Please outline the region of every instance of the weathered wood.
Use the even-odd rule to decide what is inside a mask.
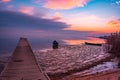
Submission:
[[[26,38],[20,38],[20,39],[16,48],[12,55],[12,56],[9,61],[8,63],[2,72],[0,76],[0,80],[50,80],[48,76],[46,76],[48,75],[44,73],[38,64],[36,60],[32,50]]]

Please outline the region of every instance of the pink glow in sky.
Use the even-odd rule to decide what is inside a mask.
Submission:
[[[0,0],[0,25],[1,35],[0,33],[1,38],[4,37],[10,37],[9,35],[14,36],[12,37],[16,36],[20,37],[21,36],[26,35],[26,37],[39,38],[45,38],[46,40],[46,34],[48,39],[49,38],[53,39],[54,38],[59,39],[63,41],[71,42],[70,40],[74,41],[75,42],[74,40],[79,40],[88,39],[88,36],[98,36],[107,34],[113,32],[120,31],[120,0]],[[13,31],[12,33],[8,30],[12,30]],[[36,32],[36,31],[40,31],[41,32]]]

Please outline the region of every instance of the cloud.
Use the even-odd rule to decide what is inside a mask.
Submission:
[[[18,9],[20,10],[18,11],[26,14],[32,14],[34,8],[32,7],[27,7],[29,6],[25,7],[27,6],[22,6]]]
[[[119,30],[120,30],[120,26],[119,28],[120,24],[120,20],[111,20],[114,18],[107,18],[101,17],[97,15],[92,14],[78,13],[79,14],[69,15],[68,16],[64,18],[63,22],[67,22],[65,23],[72,25],[69,27],[64,28],[64,30],[80,31],[95,31],[103,33],[108,33],[115,32]]]
[[[0,11],[0,38],[1,42],[0,40],[0,46],[2,43],[2,47],[0,47],[0,51],[6,50],[7,48],[10,49],[10,48],[15,46],[16,45],[15,42],[17,43],[17,41],[19,38],[20,37],[25,37],[29,39],[31,44],[32,44],[32,46],[35,50],[36,46],[38,48],[42,47],[43,49],[45,45],[46,47],[46,45],[51,47],[51,44],[53,40],[56,40],[60,42],[60,44],[64,43],[65,41],[63,40],[73,40],[86,39],[86,36],[90,36],[91,35],[90,33],[94,31],[78,31],[62,30],[65,28],[69,26],[69,25],[64,22],[60,22],[52,19],[44,19],[40,17],[39,18],[37,17],[32,16],[18,12],[6,11]],[[5,45],[6,44],[8,45]]]
[[[89,26],[91,25],[94,26],[92,25],[97,26],[99,25],[104,23],[102,22],[106,22],[106,19],[104,18],[102,18],[94,14],[85,14],[79,13],[77,14],[69,15],[65,18],[65,22],[77,25],[87,26],[85,25]],[[87,24],[86,25],[86,23],[87,23]]]
[[[48,8],[56,10],[61,9],[69,9],[77,7],[82,7],[89,1],[87,0],[48,0],[44,5],[45,8]]]
[[[46,2],[46,0],[33,0],[34,3],[38,4],[42,4]]]
[[[91,32],[92,31],[70,31],[62,30],[65,28],[69,26],[69,25],[63,22],[56,21],[52,19],[45,19],[38,17],[40,18],[35,17],[20,13],[16,12],[6,11],[0,11],[1,15],[0,16],[1,17],[0,20],[0,26],[1,26],[0,28],[1,36],[6,37],[7,37],[7,35],[11,37],[13,36],[17,37],[21,35],[21,36],[25,35],[30,37],[31,35],[31,37],[40,38],[44,37],[45,38],[49,38],[53,39],[51,38],[64,39],[73,39],[71,38],[78,39],[82,39],[86,37],[84,36],[88,36]],[[79,35],[81,36],[78,36]]]
[[[13,5],[12,5],[5,6],[9,9],[11,9],[15,6]]]
[[[115,27],[120,27],[120,19],[116,20],[113,20],[108,22],[108,25]]]
[[[115,3],[118,5],[120,5],[120,0],[117,0]]]
[[[49,19],[45,19],[38,17],[40,18],[32,16],[16,12],[8,11],[0,11],[1,15],[0,13],[0,26],[3,27],[11,27],[9,28],[14,27],[29,28],[37,29],[48,30],[61,30],[67,26],[68,26],[66,23],[60,22],[53,20]]]
[[[93,15],[87,14],[82,14],[78,13],[80,14],[68,15],[63,21],[71,25],[70,27],[64,28],[64,30],[68,30],[81,31],[98,31],[102,30],[102,32],[105,27],[106,22],[107,24],[107,19],[99,17],[100,16],[95,15],[91,14]]]
[[[1,2],[6,3],[12,1],[10,0],[0,0],[0,4]]]
[[[62,19],[62,15],[58,12],[55,12],[54,16],[53,17],[54,20],[58,20]]]
[[[43,16],[43,18],[50,19],[57,21],[63,20],[62,19],[63,17],[61,13],[59,12],[55,12],[54,14],[50,15]]]

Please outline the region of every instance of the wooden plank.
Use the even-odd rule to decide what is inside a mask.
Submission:
[[[20,38],[20,39],[17,46],[16,47],[15,51],[13,53],[11,58],[6,66],[0,76],[0,80],[50,80],[46,73],[44,73],[38,64],[36,59],[30,46],[26,38]]]

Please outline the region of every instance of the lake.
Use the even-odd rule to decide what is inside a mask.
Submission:
[[[13,38],[9,39],[7,38],[3,38],[5,39],[0,39],[0,55],[11,55],[13,52],[18,42],[19,38]],[[63,40],[57,39],[57,41],[58,41],[60,45],[67,45],[65,44],[70,45],[78,45],[85,42],[96,43],[104,43],[106,42],[102,39],[97,38],[93,37],[87,37],[87,39],[80,39],[74,40],[76,39],[67,40]],[[55,39],[33,39],[29,38],[28,40],[33,50],[38,50],[47,48],[51,48],[52,46],[52,41]]]

